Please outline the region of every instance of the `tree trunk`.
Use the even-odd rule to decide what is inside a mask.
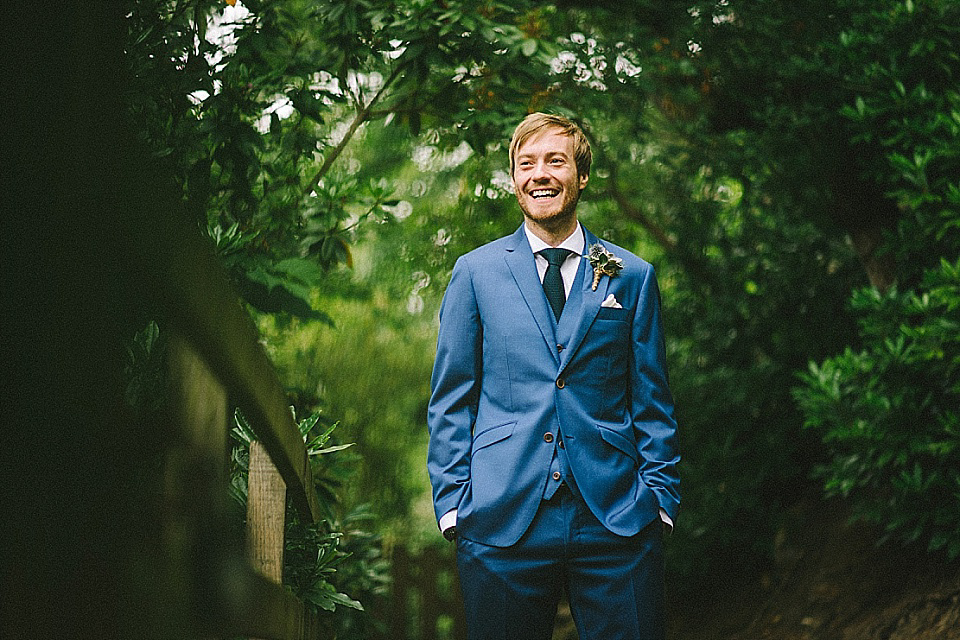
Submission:
[[[883,231],[880,227],[853,230],[848,232],[858,257],[867,274],[870,284],[880,292],[886,292],[896,282],[896,265],[893,255],[889,252],[882,251]]]

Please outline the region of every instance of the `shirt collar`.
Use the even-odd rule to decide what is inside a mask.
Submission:
[[[585,237],[581,226],[578,220],[577,226],[573,232],[556,247],[569,250],[578,256],[582,256],[585,245]],[[524,230],[529,243],[534,254],[535,254],[543,249],[550,248],[548,244],[531,232],[531,231],[524,222]]]

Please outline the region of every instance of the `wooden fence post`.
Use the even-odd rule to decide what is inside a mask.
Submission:
[[[408,587],[410,582],[408,553],[403,546],[398,545],[394,547],[392,555],[392,583],[389,628],[389,635],[390,639],[403,640],[409,637],[407,626],[409,604],[408,599]]]
[[[181,336],[174,334],[170,341],[169,356],[172,417],[188,447],[202,457],[207,458],[221,476],[225,479],[227,412],[227,393],[208,365],[192,346]]]
[[[437,640],[437,630],[439,618],[443,611],[438,588],[438,567],[439,559],[435,548],[427,547],[421,552],[420,563],[420,640]]]
[[[271,461],[267,452],[259,442],[253,441],[250,446],[247,511],[247,536],[249,557],[255,569],[268,579],[278,584],[282,582],[286,501],[286,486],[279,472]]]

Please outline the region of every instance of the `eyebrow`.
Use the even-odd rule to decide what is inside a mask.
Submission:
[[[544,155],[549,158],[559,156],[569,160],[570,156],[564,151],[554,150],[552,151],[547,151]],[[521,153],[516,155],[516,161],[533,157],[537,155],[529,152]]]

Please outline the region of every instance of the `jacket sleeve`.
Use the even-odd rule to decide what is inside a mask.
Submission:
[[[676,519],[680,501],[679,478],[676,467],[680,459],[673,399],[669,389],[663,331],[660,310],[660,294],[654,270],[650,265],[645,269],[632,329],[633,360],[631,374],[631,413],[639,454],[641,479],[656,495],[660,506],[672,521]]]
[[[476,418],[482,370],[482,330],[476,297],[468,264],[462,256],[456,263],[441,306],[437,350],[431,382],[431,395],[427,416],[429,435],[427,466],[433,488],[434,506],[438,519],[452,509],[457,508],[470,480],[470,458],[473,426]]]

